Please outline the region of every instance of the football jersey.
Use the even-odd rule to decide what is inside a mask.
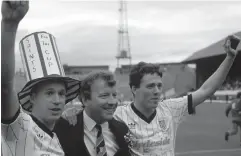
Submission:
[[[65,154],[64,153],[57,137],[55,133],[51,133],[51,135],[44,130],[44,128],[40,128],[39,126],[40,124],[37,125],[35,121],[33,120],[34,118],[24,112],[23,112],[21,108],[20,111],[17,116],[16,120],[9,124],[1,124],[1,128],[2,128],[1,132],[2,152],[3,156],[62,156]]]
[[[128,139],[131,140],[131,149],[132,155],[143,156],[174,156],[175,152],[175,141],[177,128],[179,124],[182,120],[185,113],[188,109],[188,100],[187,96],[178,98],[165,100],[160,102],[159,103],[153,116],[152,120],[148,121],[144,120],[140,113],[135,107],[133,103],[131,104],[118,107],[114,115],[116,119],[125,123],[129,128]]]
[[[236,121],[241,122],[241,100],[238,100],[232,104],[232,109],[231,110],[232,116],[232,120]]]

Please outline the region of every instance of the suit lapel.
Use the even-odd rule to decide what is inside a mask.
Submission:
[[[126,148],[127,146],[127,145],[124,139],[124,135],[126,135],[127,131],[124,127],[123,127],[114,119],[113,119],[109,121],[109,127],[112,133],[113,133],[116,138],[117,143],[120,148]]]
[[[116,141],[119,147],[119,149],[115,154],[114,156],[131,156],[129,152],[129,148],[127,143],[124,138],[124,137],[127,133],[128,131],[128,127],[124,124],[121,123],[114,119],[113,118],[110,122],[109,120],[109,126],[110,130],[114,135],[116,137]]]
[[[77,117],[77,123],[74,128],[73,126],[72,133],[72,137],[75,143],[75,145],[71,147],[73,147],[73,151],[77,151],[75,153],[76,156],[79,155],[90,156],[89,152],[84,142],[84,127],[83,116],[83,112],[81,112]],[[124,126],[120,123],[114,119],[113,119],[108,122],[110,131],[113,133],[116,138],[116,141],[119,147],[119,149],[115,155],[116,156],[123,155],[123,152],[125,153],[124,155],[130,155],[128,154],[127,154],[129,150],[128,151],[128,146],[124,138],[124,134],[125,136],[128,131],[128,128]]]
[[[76,144],[77,145],[73,146],[77,152],[76,154],[79,155],[90,156],[89,152],[85,144],[84,139],[84,129],[83,114],[83,110],[79,115],[78,113],[77,119],[77,123],[73,129],[74,132],[72,133],[74,134],[78,134],[76,135],[75,135],[76,143]]]

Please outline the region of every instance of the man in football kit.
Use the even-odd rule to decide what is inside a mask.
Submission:
[[[231,42],[230,38],[237,38],[234,36],[230,36],[225,39],[224,49],[227,54],[226,58],[212,76],[208,78],[200,88],[188,95],[182,97],[165,100],[161,99],[162,85],[162,74],[159,69],[159,66],[149,63],[141,62],[132,68],[129,77],[129,84],[134,97],[134,101],[131,104],[118,107],[114,115],[116,119],[125,123],[129,127],[130,131],[128,137],[132,145],[131,151],[133,155],[142,156],[175,156],[175,143],[177,128],[182,120],[185,113],[194,114],[195,112],[195,107],[200,104],[216,91],[224,81],[232,65],[237,53],[238,52],[230,47]]]
[[[129,130],[128,134],[125,135],[125,139],[130,141],[131,154],[141,156],[175,156],[175,142],[177,129],[187,111],[190,114],[195,114],[195,107],[200,104],[214,93],[224,81],[232,65],[238,51],[231,48],[231,39],[233,38],[240,39],[235,36],[228,36],[225,41],[224,45],[224,49],[227,54],[226,58],[215,72],[213,73],[211,77],[207,79],[203,85],[197,90],[188,95],[182,97],[165,100],[161,99],[162,85],[162,73],[159,69],[159,66],[154,64],[142,62],[138,63],[131,71],[129,77],[129,84],[135,100],[130,104],[122,106],[119,106],[114,114],[114,118],[124,123],[128,126]],[[82,110],[74,110],[77,108],[71,108],[65,111],[63,116],[67,119],[70,124],[75,125],[77,121],[75,113]]]
[[[29,1],[2,1],[2,28],[1,33],[2,43],[1,56],[2,66],[1,70],[2,80],[2,94],[1,92],[2,100],[1,131],[2,155],[5,156],[51,156],[63,156],[64,153],[57,137],[55,133],[52,132],[56,121],[61,115],[65,104],[73,99],[78,95],[79,85],[79,81],[66,77],[65,78],[63,73],[59,74],[51,74],[47,69],[47,65],[42,65],[46,68],[41,68],[42,71],[46,70],[41,76],[35,79],[33,73],[25,71],[30,79],[20,92],[18,94],[18,101],[14,88],[15,64],[15,54],[14,50],[16,34],[19,23],[27,13],[29,8]],[[31,65],[25,60],[24,64],[28,66],[28,70],[34,69],[35,75],[37,72],[37,67],[31,68]],[[40,57],[40,50],[38,50],[33,52]],[[55,64],[58,64],[56,62],[52,62],[51,67]],[[38,38],[36,33],[34,37]],[[51,72],[56,73],[56,70]],[[35,64],[37,60],[35,57]],[[43,64],[47,62],[42,62]],[[19,104],[20,101],[21,107]]]
[[[229,140],[229,136],[236,135],[238,132],[238,126],[240,130],[240,146],[241,144],[241,92],[237,94],[237,99],[234,100],[231,104],[227,106],[225,113],[228,118],[228,115],[231,111],[232,119],[232,123],[233,127],[229,130],[226,132],[225,133],[225,140],[227,141]]]

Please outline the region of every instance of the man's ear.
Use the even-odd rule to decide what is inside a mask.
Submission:
[[[31,93],[30,98],[30,103],[32,103],[33,104],[36,98],[36,94],[35,93]]]
[[[79,92],[78,98],[81,103],[83,103],[83,100],[81,94]]]
[[[82,103],[83,107],[87,107],[86,106],[88,102],[87,103],[88,99],[84,98],[83,94],[79,94],[78,98],[81,103]]]
[[[133,87],[132,85],[131,90],[134,96],[136,95],[136,91],[137,89],[134,85]]]

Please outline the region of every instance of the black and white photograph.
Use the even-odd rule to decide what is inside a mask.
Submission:
[[[1,0],[1,7],[1,156],[241,156],[241,5],[241,1],[197,1],[125,0]]]

